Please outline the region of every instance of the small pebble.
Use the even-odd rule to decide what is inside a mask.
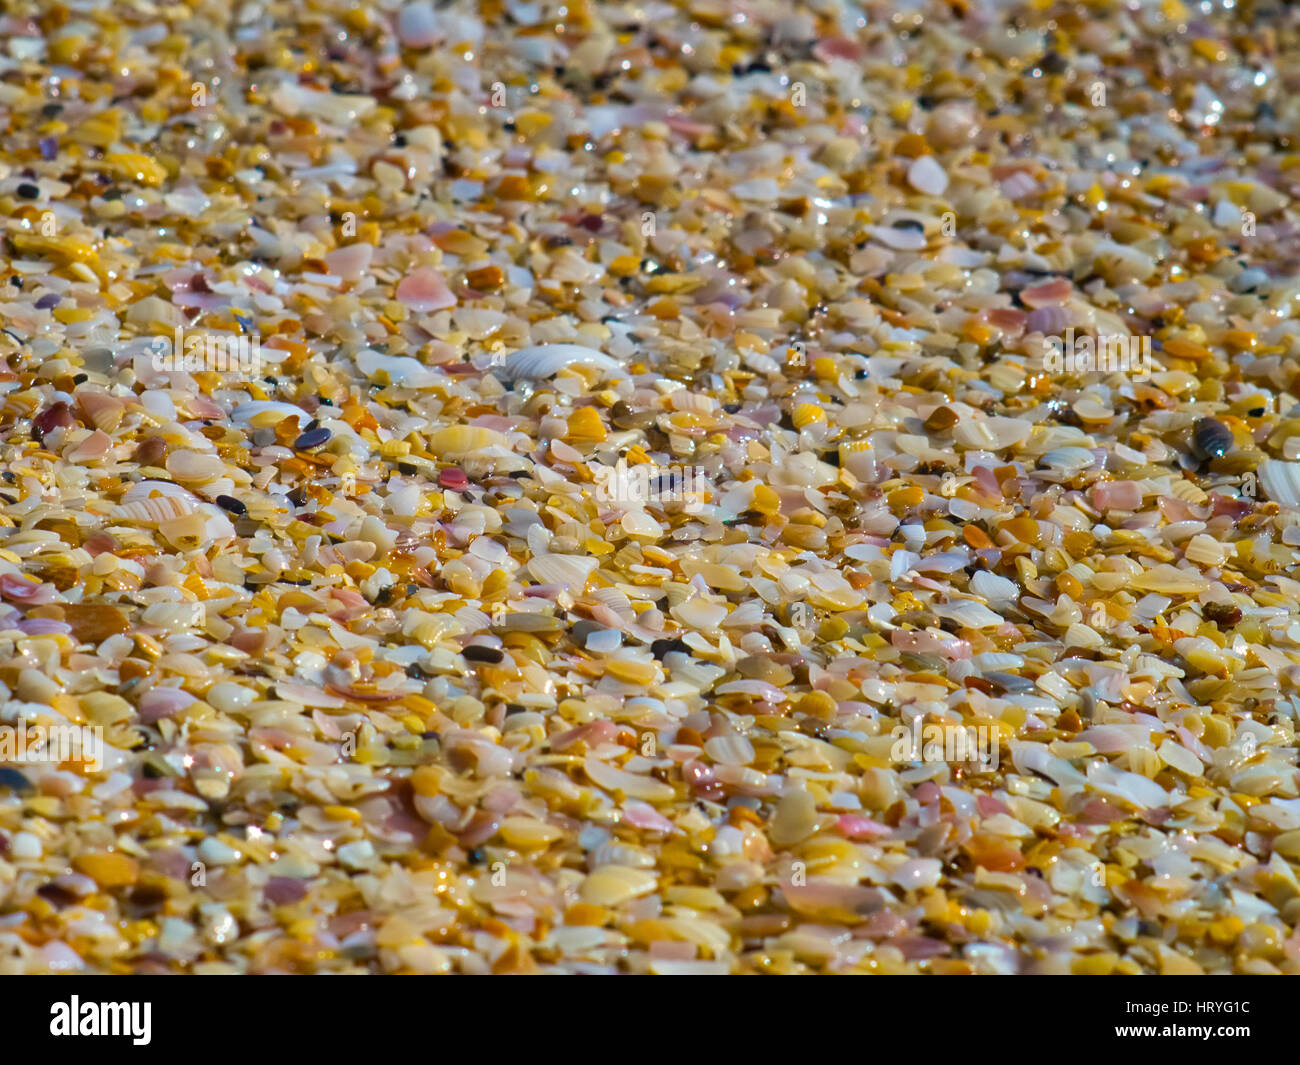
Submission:
[[[32,791],[33,786],[30,780],[21,772],[15,769],[5,767],[0,769],[0,788],[6,788],[12,791],[24,793]]]
[[[469,644],[462,650],[462,654],[467,660],[492,664],[500,664],[504,658],[503,652],[498,648],[475,644]]]
[[[908,172],[908,182],[914,189],[927,195],[936,196],[942,195],[948,186],[949,180],[947,173],[932,155],[921,155],[910,165]]]
[[[161,467],[165,459],[167,448],[166,442],[159,436],[149,436],[139,443],[135,450],[134,460],[142,467]]]
[[[309,430],[298,436],[293,445],[296,450],[310,450],[324,445],[332,438],[332,431],[324,426]]]
[[[1195,455],[1203,460],[1207,460],[1219,458],[1226,454],[1233,446],[1233,436],[1230,429],[1215,418],[1201,418],[1193,425],[1192,446]]]

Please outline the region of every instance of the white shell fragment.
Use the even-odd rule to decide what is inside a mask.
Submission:
[[[1265,459],[1260,463],[1257,472],[1259,482],[1267,498],[1284,506],[1300,506],[1300,462],[1293,462],[1270,459]]]
[[[358,369],[377,384],[416,388],[426,387],[436,382],[439,376],[435,371],[418,360],[407,356],[390,356],[368,349],[364,349],[355,356]]]
[[[529,347],[516,351],[507,356],[501,364],[493,369],[496,376],[506,381],[549,378],[570,365],[590,365],[598,368],[608,375],[614,375],[624,371],[620,363],[604,353],[582,345],[567,343],[558,343]]]
[[[946,172],[933,156],[926,154],[918,157],[908,169],[908,182],[914,189],[927,195],[936,196],[942,195],[947,188],[949,179]]]

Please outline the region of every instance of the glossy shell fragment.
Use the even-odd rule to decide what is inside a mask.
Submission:
[[[1215,459],[1224,456],[1233,447],[1233,439],[1231,431],[1226,425],[1214,418],[1200,418],[1194,424],[1192,433],[1193,449],[1197,456],[1203,459]]]
[[[1296,329],[1300,7],[1273,3],[719,0],[436,3],[47,4],[17,0],[0,15],[7,134],[0,158],[0,973],[1294,974],[1300,971],[1300,618],[1300,330]]]

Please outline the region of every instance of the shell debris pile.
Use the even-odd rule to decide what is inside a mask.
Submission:
[[[0,972],[841,973],[1299,973],[1300,445],[1300,13],[1287,3],[687,0],[184,4],[14,0],[0,19],[0,228]],[[93,758],[37,740],[62,728],[95,737]]]

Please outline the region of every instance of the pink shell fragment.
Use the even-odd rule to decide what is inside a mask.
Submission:
[[[75,463],[93,461],[102,457],[107,454],[112,445],[112,439],[106,434],[100,430],[96,430],[65,454],[68,461]]]
[[[863,47],[854,39],[842,36],[825,38],[813,46],[813,54],[820,61],[824,63],[834,58],[838,58],[856,62],[861,60],[865,53]]]
[[[424,267],[409,274],[398,284],[395,298],[416,313],[425,313],[455,306],[457,301],[441,275],[431,268]]]
[[[369,268],[375,250],[373,245],[365,243],[356,243],[341,247],[326,254],[324,258],[331,274],[347,281],[356,281],[361,279]]]
[[[54,601],[57,591],[54,585],[33,581],[15,574],[2,574],[0,578],[0,596],[9,601],[40,605],[49,603]]]
[[[1114,510],[1135,511],[1140,507],[1142,498],[1141,486],[1137,482],[1129,481],[1102,482],[1094,487],[1093,498],[1094,505],[1099,511],[1106,512]]]
[[[439,471],[439,483],[441,487],[457,492],[462,492],[468,489],[469,485],[468,478],[464,471],[457,467],[449,467]]]
[[[169,717],[191,705],[196,701],[195,696],[179,688],[163,687],[155,687],[144,693],[139,699],[139,715],[142,721],[147,724]]]
[[[678,831],[673,823],[648,804],[637,800],[629,800],[624,805],[624,816],[627,823],[637,828],[665,833],[672,833]]]
[[[889,826],[870,818],[860,815],[843,815],[836,821],[836,830],[848,838],[854,840],[873,839],[889,834],[892,830]]]
[[[1032,309],[1050,305],[1058,305],[1065,302],[1073,293],[1073,286],[1070,281],[1064,278],[1056,278],[1042,284],[1023,289],[1020,293],[1021,302]]]

